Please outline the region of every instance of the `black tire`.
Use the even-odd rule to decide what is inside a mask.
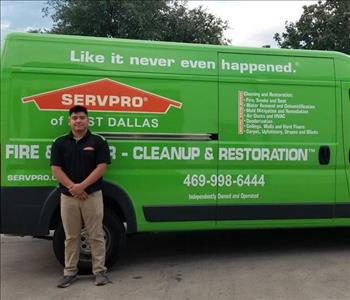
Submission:
[[[104,214],[103,225],[104,230],[105,234],[106,246],[106,266],[109,270],[115,264],[119,256],[121,251],[125,244],[125,229],[123,224],[118,216],[109,210],[105,210]],[[64,266],[64,247],[65,235],[62,223],[60,221],[55,230],[53,238],[53,249],[56,257],[62,266]],[[92,272],[91,254],[90,254],[81,247],[80,248],[80,259],[78,264],[79,274],[91,274]]]

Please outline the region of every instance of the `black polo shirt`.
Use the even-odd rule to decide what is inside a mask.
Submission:
[[[52,143],[50,166],[60,166],[67,176],[75,183],[80,183],[91,174],[98,164],[103,163],[110,164],[110,154],[107,142],[100,136],[93,134],[88,130],[85,136],[76,142],[71,131],[68,135],[61,136]],[[102,177],[97,181],[88,187],[85,191],[89,194],[101,189]],[[60,184],[60,191],[64,194],[71,196],[67,188]]]

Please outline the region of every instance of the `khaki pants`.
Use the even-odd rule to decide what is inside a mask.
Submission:
[[[105,244],[102,224],[103,218],[103,199],[101,190],[89,195],[88,199],[84,201],[62,194],[61,195],[61,216],[66,237],[65,242],[65,261],[64,276],[77,274],[78,270],[77,265],[78,265],[80,250],[80,235],[83,222],[88,233],[92,256],[92,265],[93,273],[103,272],[107,270],[105,266]]]

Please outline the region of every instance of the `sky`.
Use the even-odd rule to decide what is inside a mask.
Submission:
[[[302,5],[309,5],[317,3],[317,0],[311,1],[246,1],[188,1],[188,8],[194,8],[200,5],[207,9],[207,11],[229,22],[229,28],[225,33],[225,38],[230,39],[232,45],[237,46],[260,47],[264,45],[269,45],[274,48],[278,46],[272,38],[276,32],[282,33],[284,30],[285,21],[297,21],[303,12]],[[45,5],[46,1],[39,1],[29,0],[25,1],[11,0],[0,0],[1,4],[1,44],[8,33],[13,32],[24,32],[30,29],[41,28],[52,28],[52,21],[50,17],[43,17],[42,9]]]

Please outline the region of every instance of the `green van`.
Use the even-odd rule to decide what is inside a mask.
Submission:
[[[350,226],[350,56],[335,52],[247,48],[55,35],[15,33],[7,36],[2,53],[1,80],[1,233],[20,235],[44,236],[55,230],[53,241],[56,256],[62,263],[64,233],[61,225],[57,184],[50,171],[49,162],[51,144],[54,138],[67,132],[68,108],[77,104],[86,106],[90,113],[90,129],[108,139],[112,160],[104,179],[103,191],[105,206],[104,228],[107,246],[107,266],[113,265],[126,235],[139,232],[227,229]],[[80,269],[89,269],[90,253],[84,229],[82,233]]]

